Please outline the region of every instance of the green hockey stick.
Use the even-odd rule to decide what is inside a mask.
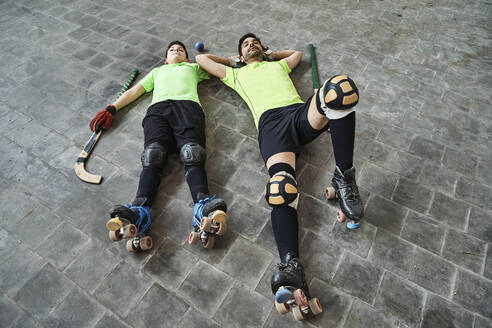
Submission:
[[[74,165],[74,169],[76,174],[82,181],[94,184],[99,184],[102,180],[102,176],[98,175],[92,174],[86,171],[85,166],[89,156],[93,149],[95,145],[101,136],[103,131],[102,128],[98,131],[93,132],[90,138],[85,145],[83,149],[79,155]],[[117,99],[128,89],[138,74],[138,70],[134,69],[116,98]]]

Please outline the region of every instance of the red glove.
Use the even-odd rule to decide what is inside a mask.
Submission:
[[[113,105],[108,105],[106,108],[98,112],[95,117],[91,120],[90,125],[90,129],[93,131],[98,131],[102,128],[103,130],[107,130],[111,125],[113,118],[113,114],[116,113],[116,107]]]

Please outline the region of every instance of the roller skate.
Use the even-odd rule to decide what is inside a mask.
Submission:
[[[110,213],[111,219],[106,224],[106,226],[109,231],[109,238],[113,241],[121,241],[123,238],[128,239],[126,246],[127,251],[131,252],[135,252],[139,250],[146,250],[151,249],[153,244],[151,236],[146,236],[145,233],[149,228],[151,223],[151,218],[150,207],[144,205],[147,199],[143,198],[137,198],[130,204],[113,206]]]
[[[213,247],[215,243],[215,235],[223,235],[227,229],[227,213],[226,215],[227,208],[226,203],[221,199],[217,198],[214,196],[210,198],[206,197],[207,195],[200,194],[201,198],[194,206],[193,229],[188,238],[188,244],[195,244],[200,240],[202,243],[203,247],[208,249]]]
[[[348,218],[346,225],[348,229],[355,229],[360,227],[360,221],[364,215],[364,209],[357,186],[355,176],[355,168],[353,167],[342,173],[337,165],[332,180],[332,187],[327,187],[325,191],[325,195],[327,199],[331,199],[338,198],[340,209],[337,214],[339,222],[343,222]]]
[[[281,316],[291,310],[296,321],[304,320],[309,313],[316,315],[322,312],[322,307],[317,297],[311,297],[305,278],[304,268],[298,258],[294,258],[289,252],[284,262],[278,263],[278,271],[271,277],[271,285],[272,291],[275,296],[275,307]]]

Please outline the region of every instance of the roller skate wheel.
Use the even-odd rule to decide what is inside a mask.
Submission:
[[[215,237],[213,235],[209,235],[206,242],[204,243],[203,247],[207,249],[210,249],[214,247],[215,241]]]
[[[212,225],[212,219],[211,219],[207,217],[203,217],[200,223],[200,228],[204,231],[209,231]]]
[[[318,299],[319,298],[313,298],[311,299],[310,299],[308,303],[309,303],[309,307],[313,315],[316,315],[322,312],[322,307]]]
[[[227,221],[227,215],[224,211],[220,210],[217,210],[213,212],[212,217],[213,221],[217,222],[218,223],[223,223]]]
[[[295,320],[297,321],[301,321],[305,319],[305,318],[299,306],[296,306],[292,308],[292,312]]]
[[[332,187],[327,187],[325,190],[325,195],[326,199],[334,199],[336,196],[336,192],[334,188]]]
[[[115,241],[120,241],[122,238],[121,233],[120,235],[119,230],[113,231],[110,230],[109,232],[109,236],[110,240]]]
[[[355,229],[360,227],[360,222],[352,220],[348,220],[346,225],[348,229]]]
[[[198,232],[192,231],[189,236],[188,239],[188,243],[191,244],[196,244],[200,239],[200,234]]]
[[[301,289],[298,289],[294,291],[293,295],[297,305],[300,306],[307,306],[308,304]]]
[[[346,217],[342,211],[343,210],[338,210],[337,214],[337,218],[340,223],[343,223],[345,221]]]
[[[111,218],[111,219],[107,221],[106,226],[109,231],[115,231],[121,229],[122,226],[123,228],[123,223],[119,218],[115,217],[116,218]]]
[[[130,224],[123,227],[123,237],[125,238],[129,238],[136,237],[137,233],[137,229],[135,225],[134,224]]]
[[[288,304],[284,303],[279,303],[276,301],[275,300],[275,305],[277,312],[281,315],[288,313],[290,310],[290,308]]]
[[[275,294],[275,301],[278,303],[284,303],[291,299],[292,297],[292,293],[289,289],[285,288],[279,288]]]
[[[132,239],[129,239],[126,244],[126,248],[128,252],[136,252],[138,250],[135,246],[133,242],[134,241],[133,237]]]
[[[152,238],[150,236],[146,236],[141,238],[140,237],[139,245],[140,249],[146,251],[144,250],[148,250],[152,248],[153,244]]]
[[[227,223],[225,222],[221,222],[223,223],[218,223],[218,228],[216,232],[217,235],[224,235],[226,233],[227,229]]]

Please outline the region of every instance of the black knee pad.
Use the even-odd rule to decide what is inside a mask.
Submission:
[[[358,103],[359,97],[359,93],[358,89],[353,80],[348,77],[344,75],[336,75],[331,78],[325,82],[319,92],[320,102],[322,106],[325,105],[329,108],[335,110],[342,110],[349,109],[353,107]]]
[[[205,150],[202,146],[197,143],[187,143],[181,147],[180,152],[180,159],[182,163],[186,166],[197,165],[204,165],[206,160],[206,154]]]
[[[297,210],[297,205],[299,196],[296,179],[290,174],[285,171],[281,171],[274,174],[269,180],[265,189],[265,198],[268,204],[273,207],[278,207],[289,206]]]
[[[165,148],[159,142],[154,142],[145,147],[142,153],[141,158],[142,165],[144,168],[149,167],[163,168],[167,162],[167,154]]]

